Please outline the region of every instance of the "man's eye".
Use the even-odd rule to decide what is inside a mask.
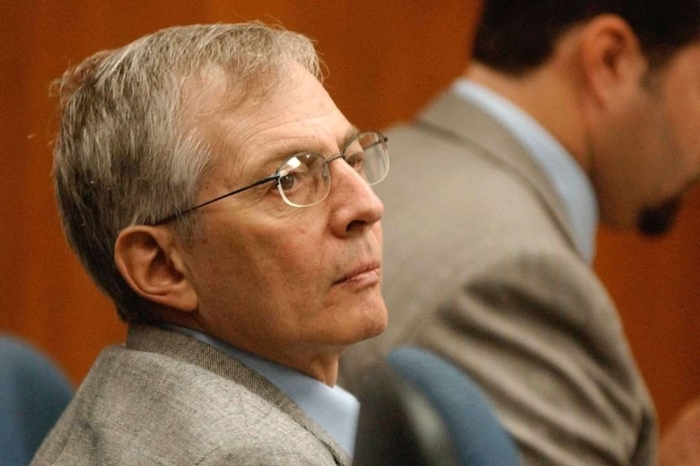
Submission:
[[[287,192],[291,192],[297,184],[298,181],[296,173],[292,172],[279,177],[278,182],[283,191]]]
[[[345,161],[358,172],[363,172],[364,166],[365,152],[360,151],[345,155]]]

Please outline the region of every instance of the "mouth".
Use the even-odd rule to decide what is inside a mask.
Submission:
[[[369,285],[377,283],[381,280],[381,262],[371,262],[362,265],[354,269],[340,278],[340,279],[334,282],[333,285],[352,284]]]

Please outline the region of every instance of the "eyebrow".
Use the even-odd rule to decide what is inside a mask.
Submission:
[[[342,144],[338,144],[342,151],[343,150],[351,140],[358,136],[361,132],[360,131],[356,126],[352,125],[346,133],[343,140]]]
[[[267,158],[266,164],[268,163],[272,164],[273,163],[281,164],[282,162],[295,155],[311,152],[317,153],[321,151],[309,149],[309,147],[295,144],[295,145],[286,150],[277,152],[273,155]],[[353,125],[346,131],[344,136],[338,142],[339,150],[344,150],[350,141],[359,135],[361,132],[356,126]],[[277,168],[276,165],[273,170]]]

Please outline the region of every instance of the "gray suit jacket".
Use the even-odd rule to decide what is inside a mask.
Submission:
[[[633,360],[614,304],[585,260],[576,252],[567,213],[545,174],[504,128],[476,107],[449,94],[440,98],[413,125],[398,127],[388,133],[393,170],[377,190],[387,206],[383,222],[385,238],[384,293],[390,313],[388,329],[382,336],[349,349],[341,359],[341,385],[357,391],[365,367],[397,346],[409,344],[427,347],[459,365],[480,383],[496,405],[500,418],[519,445],[523,463],[570,466],[654,464],[656,445],[655,416],[647,391]]]
[[[126,347],[112,346],[102,352],[67,409],[34,458],[32,466],[55,465],[77,466],[84,465],[300,465],[350,465],[347,454],[289,398],[262,376],[221,352],[188,336],[150,326],[134,326],[129,329]]]

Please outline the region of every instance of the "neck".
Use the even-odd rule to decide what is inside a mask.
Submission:
[[[259,356],[294,369],[331,387],[335,386],[337,380],[340,352],[322,353],[316,352],[289,351],[285,352],[267,352],[263,354],[256,352]]]
[[[337,381],[339,358],[343,348],[324,350],[308,349],[297,346],[290,347],[270,344],[260,345],[255,345],[243,339],[228,338],[224,335],[211,331],[205,326],[201,325],[197,319],[186,318],[190,315],[172,314],[166,319],[161,319],[161,322],[190,329],[226,343],[239,350],[293,369],[327,385],[333,387]]]
[[[522,75],[510,75],[495,70],[475,61],[466,73],[465,77],[497,93],[511,102],[527,113],[559,141],[585,171],[589,173],[589,163],[586,150],[585,125],[574,79],[554,64],[549,64]]]

